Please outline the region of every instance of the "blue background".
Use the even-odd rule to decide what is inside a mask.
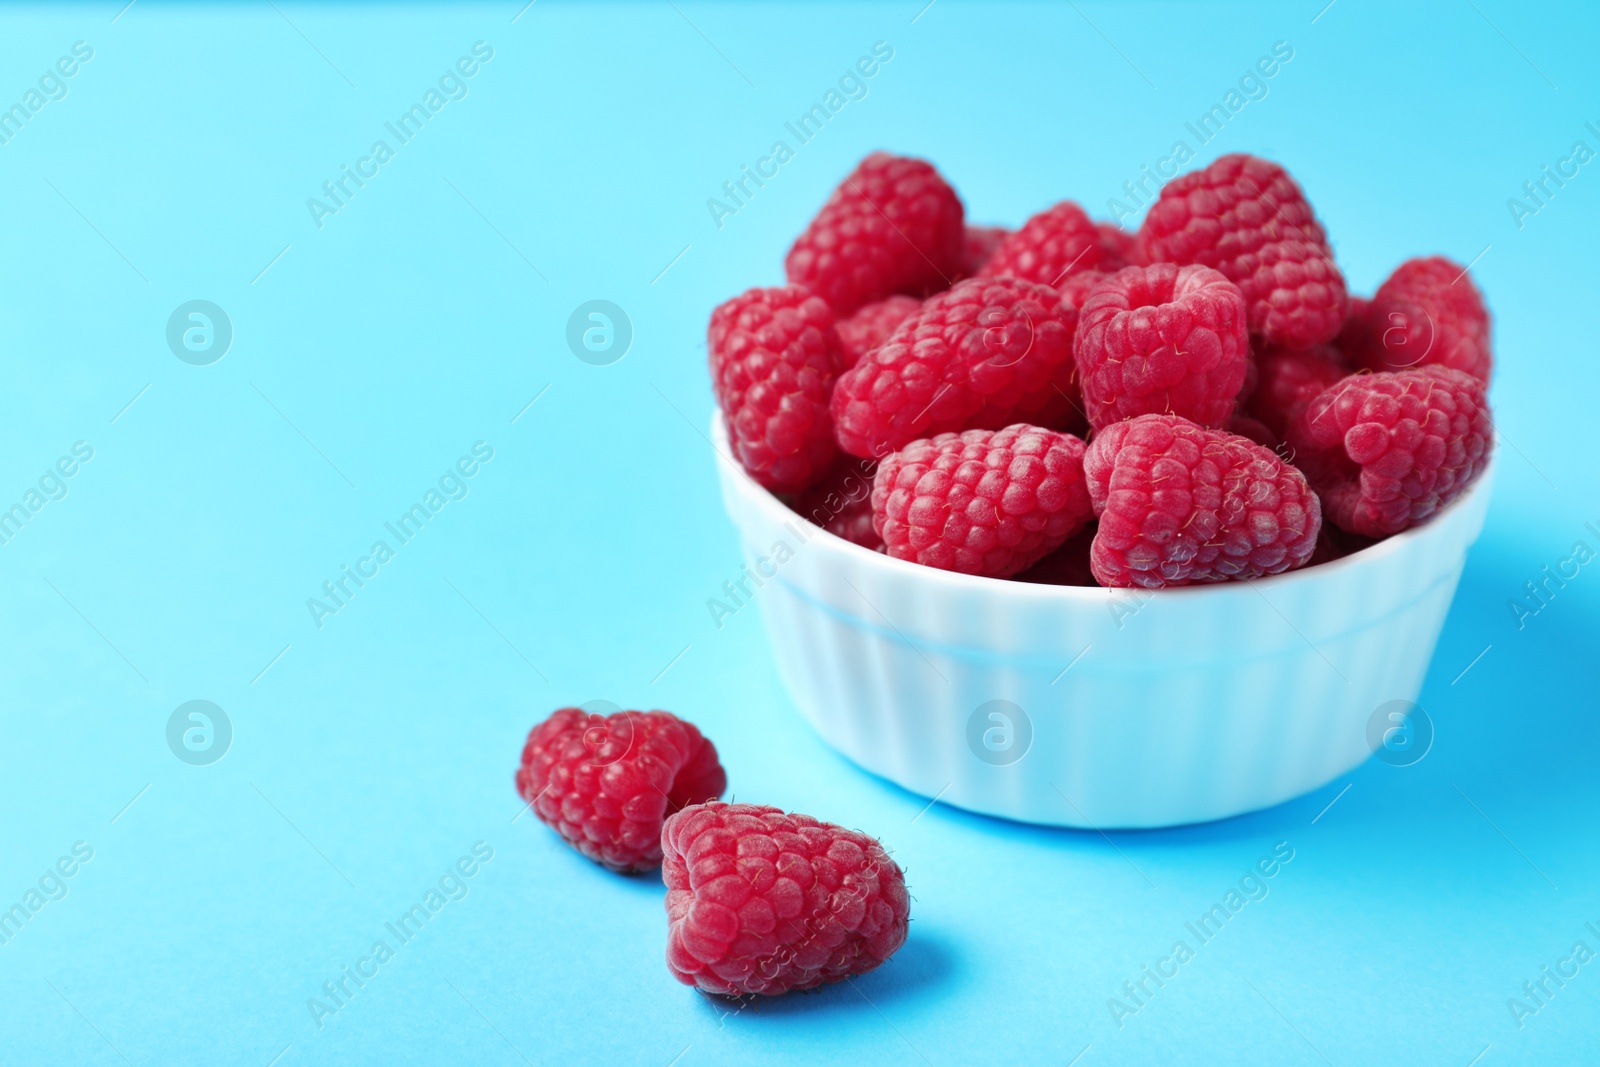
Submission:
[[[1519,228],[1506,202],[1600,123],[1594,8],[1475,0],[1417,7],[1349,0],[1223,6],[710,5],[181,8],[110,3],[0,13],[0,103],[9,106],[80,39],[94,55],[0,152],[0,506],[10,506],[80,439],[95,454],[0,552],[0,908],[18,901],[79,840],[94,855],[0,952],[0,1061],[94,1064],[423,1062],[705,1064],[871,1062],[1484,1064],[1600,1062],[1600,959],[1589,963],[1519,1028],[1506,1001],[1600,926],[1595,639],[1600,570],[1589,565],[1521,628],[1508,604],[1600,520],[1592,437],[1597,371],[1593,318],[1600,164],[1588,164]],[[781,688],[755,611],[713,625],[705,603],[741,564],[715,485],[703,336],[711,307],[749,285],[777,283],[788,243],[857,158],[879,146],[932,158],[960,190],[973,221],[1012,224],[1065,196],[1098,214],[1279,40],[1295,54],[1199,157],[1246,149],[1284,162],[1307,189],[1357,293],[1414,253],[1469,260],[1496,316],[1501,464],[1488,526],[1468,565],[1421,700],[1438,736],[1416,766],[1368,764],[1310,797],[1212,826],[1111,835],[1026,828],[928,803],[853,769],[809,732]],[[854,984],[743,1008],[707,1002],[668,976],[660,882],[603,873],[520,812],[511,779],[525,731],[555,707],[592,699],[674,710],[703,726],[722,751],[734,794],[868,829],[891,847],[915,894],[911,939],[891,964]],[[895,57],[733,217],[716,226],[705,204],[881,39]],[[495,457],[320,630],[305,606],[479,440]],[[494,58],[320,230],[305,206],[479,40]],[[1107,1005],[1279,841],[1296,853],[1254,902],[1118,1028]],[[319,1029],[307,1005],[480,840],[494,850],[467,888]],[[168,315],[191,298],[215,301],[233,322],[232,349],[209,367],[180,362],[164,341]],[[571,310],[598,297],[626,308],[635,338],[620,363],[581,363],[564,341]],[[168,716],[194,698],[225,708],[235,735],[221,762],[190,767],[167,748]]]

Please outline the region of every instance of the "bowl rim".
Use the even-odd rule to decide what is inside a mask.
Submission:
[[[732,477],[743,496],[757,500],[759,508],[778,526],[795,519],[807,525],[810,535],[824,538],[823,543],[866,566],[886,568],[886,573],[944,583],[956,590],[989,595],[1002,594],[1040,601],[1104,603],[1119,595],[1150,595],[1166,599],[1224,597],[1236,592],[1239,586],[1285,588],[1292,584],[1331,579],[1352,568],[1374,563],[1439,533],[1452,515],[1464,510],[1490,487],[1497,463],[1498,450],[1492,441],[1488,459],[1478,476],[1461,495],[1420,524],[1336,560],[1261,578],[1215,582],[1165,589],[1148,589],[1141,587],[1063,586],[947,571],[896,558],[858,545],[814,524],[752,478],[731,455],[723,413],[713,405],[710,440],[725,477]]]

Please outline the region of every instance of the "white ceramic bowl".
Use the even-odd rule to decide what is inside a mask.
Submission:
[[[1320,787],[1370,757],[1369,722],[1383,705],[1417,698],[1470,546],[1485,521],[1492,465],[1467,493],[1425,524],[1336,562],[1262,580],[1155,591],[1050,586],[948,573],[865,550],[807,523],[730,461],[725,429],[718,415],[712,425],[725,506],[738,529],[756,601],[765,620],[779,669],[798,707],[827,742],[857,764],[914,792],[974,811],[1035,823],[1094,828],[1148,828],[1213,820],[1271,806]]]

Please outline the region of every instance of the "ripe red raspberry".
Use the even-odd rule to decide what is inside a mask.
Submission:
[[[978,272],[980,276],[1010,276],[1044,285],[1057,286],[1069,275],[1078,271],[1100,269],[1103,255],[1100,232],[1081,207],[1070,201],[1063,201],[1029,219],[1023,226],[1004,240]]]
[[[895,293],[923,296],[946,288],[960,269],[964,247],[964,209],[957,195],[932,166],[924,161],[878,152],[868,156],[836,190],[786,256],[787,280],[814,290],[841,316]]]
[[[967,225],[965,229],[964,248],[961,270],[961,276],[968,277],[976,275],[1000,245],[1013,232],[1003,227]]]
[[[667,965],[678,980],[708,993],[735,996],[804,990],[874,970],[902,946],[908,933],[909,901],[902,871],[874,838],[835,825],[765,805],[710,803],[691,807],[669,818],[661,834],[668,923]]]
[[[1095,587],[1099,584],[1094,578],[1090,564],[1090,553],[1097,526],[1092,522],[1071,537],[1060,547],[1029,568],[1013,576],[1014,580],[1036,584],[1082,587]]]
[[[1275,345],[1302,347],[1333,340],[1344,319],[1347,297],[1343,276],[1334,264],[1324,231],[1299,187],[1281,166],[1253,156],[1224,155],[1207,167],[1167,182],[1141,227],[1136,250],[1138,261],[1204,265],[1217,269],[1241,288],[1248,307],[1250,332]]]
[[[1023,571],[1060,546],[1093,517],[1081,467],[1085,446],[1079,438],[1019,423],[998,431],[972,430],[917,441],[881,461],[872,492],[873,520],[890,556],[937,568],[1002,578]]]
[[[824,474],[837,453],[828,405],[842,356],[832,313],[821,299],[799,286],[753,289],[717,307],[710,320],[708,348],[713,390],[725,415],[730,443],[737,459],[758,483],[777,492],[805,488]]]
[[[1072,337],[1078,315],[1056,290],[1010,277],[967,279],[927,301],[882,344],[840,377],[830,403],[839,447],[851,455],[874,458],[931,434],[975,428],[997,428],[1021,420],[1052,427],[1072,424]]]
[[[1289,427],[1301,411],[1324,389],[1345,377],[1350,372],[1339,350],[1328,344],[1304,349],[1266,349],[1257,355],[1258,384],[1246,407],[1247,412],[1266,426],[1281,440],[1286,438]]]
[[[614,870],[628,872],[652,869],[661,863],[663,819],[671,812],[721,796],[727,777],[712,743],[693,725],[665,711],[621,711],[606,716],[569,707],[558,710],[530,731],[515,778],[517,790],[537,817],[587,857]]]
[[[1100,523],[1090,555],[1093,574],[1104,586],[1157,588],[1258,577],[1287,571],[1306,562],[1316,548],[1322,509],[1303,474],[1265,447],[1224,431],[1205,428],[1176,415],[1147,415],[1110,426],[1096,435],[1085,456],[1085,475]]]
[[[877,464],[874,460],[842,456],[832,470],[820,482],[798,495],[792,506],[794,511],[809,521],[850,542],[872,550],[880,549],[883,543],[872,524],[871,495]]]
[[[838,322],[837,329],[842,349],[841,372],[854,366],[861,357],[887,340],[897,326],[921,307],[921,301],[914,297],[903,295],[894,295],[862,307],[849,317]]]
[[[1247,373],[1248,349],[1244,300],[1238,288],[1212,268],[1160,263],[1147,267],[1126,267],[1094,287],[1083,306],[1074,343],[1075,359],[1087,417],[1092,427],[1099,429],[1126,418],[1155,413],[1177,414],[1206,426],[1223,427],[1232,414]]]
[[[1115,223],[1109,222],[1096,223],[1100,253],[1099,270],[1110,273],[1128,266],[1136,264],[1135,251],[1136,234],[1123,229]]]
[[[1313,399],[1290,428],[1290,444],[1321,496],[1330,521],[1349,532],[1379,539],[1419,524],[1456,498],[1482,472],[1489,459],[1493,428],[1483,381],[1461,371],[1434,365],[1404,371],[1353,374],[1324,390]]]
[[[1354,324],[1351,355],[1358,366],[1377,371],[1392,371],[1427,365],[1440,365],[1460,370],[1487,382],[1491,373],[1490,319],[1481,296],[1465,268],[1442,256],[1409,259],[1394,271],[1375,294],[1365,312]]]

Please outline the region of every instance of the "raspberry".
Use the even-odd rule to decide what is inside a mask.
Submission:
[[[1103,586],[1159,588],[1276,574],[1304,564],[1316,549],[1322,509],[1303,474],[1269,450],[1246,439],[1171,415],[1146,415],[1108,427],[1096,435],[1085,456],[1085,476],[1100,523],[1090,555],[1094,575]]]
[[[1095,225],[1098,235],[1097,243],[1100,250],[1100,262],[1097,269],[1106,272],[1113,272],[1136,263],[1134,248],[1136,239],[1136,235],[1111,222],[1102,222]]]
[[[841,371],[854,366],[864,355],[885,342],[899,324],[920,308],[921,301],[911,296],[894,295],[862,307],[848,318],[838,322],[836,326],[842,349]]]
[[[1333,262],[1325,234],[1299,187],[1281,166],[1254,156],[1224,155],[1205,168],[1167,182],[1145,219],[1136,246],[1136,260],[1147,263],[1199,264],[1215,268],[1240,287],[1248,307],[1250,332],[1273,344],[1299,348],[1331,340],[1339,332],[1348,300],[1343,276]]]
[[[1490,319],[1481,296],[1464,267],[1442,256],[1410,259],[1395,270],[1381,286],[1362,315],[1353,322],[1351,355],[1358,366],[1377,371],[1392,371],[1426,365],[1439,365],[1456,369],[1488,382],[1491,372]]]
[[[1036,584],[1083,587],[1094,587],[1098,585],[1090,567],[1090,552],[1097,526],[1092,522],[1082,530],[1068,539],[1063,545],[1032,566],[1014,576],[1014,580]]]
[[[708,347],[713,389],[727,419],[728,434],[735,456],[756,481],[774,491],[803,489],[825,473],[837,453],[828,405],[842,356],[832,313],[822,300],[799,286],[753,289],[717,307],[710,320]]]
[[[1349,532],[1379,539],[1421,523],[1458,496],[1480,474],[1488,461],[1493,430],[1483,382],[1465,372],[1435,365],[1403,371],[1353,374],[1324,390],[1313,399],[1290,428],[1290,442],[1322,498],[1330,521]]]
[[[897,292],[923,296],[946,288],[961,266],[964,244],[964,210],[957,195],[932,166],[924,161],[877,152],[864,159],[836,190],[786,256],[787,279],[816,291],[840,317]]]
[[[964,248],[960,275],[968,277],[976,275],[1000,245],[1013,232],[1003,227],[967,225],[965,229]]]
[[[1044,285],[1057,286],[1069,275],[1077,271],[1099,269],[1103,253],[1100,232],[1081,207],[1070,201],[1062,201],[1051,208],[1032,217],[1018,230],[1005,239],[978,272],[980,276],[1010,276]]]
[[[818,483],[798,496],[793,503],[793,510],[812,523],[855,544],[872,550],[880,549],[883,543],[874,528],[872,520],[871,495],[877,461],[852,457],[841,457],[832,470]]]
[[[1022,571],[1056,549],[1092,518],[1083,472],[1084,444],[1079,438],[1019,423],[998,431],[972,430],[917,441],[881,461],[872,492],[873,520],[890,556],[937,568],[1002,578]]]
[[[1083,305],[1074,345],[1076,363],[1089,425],[1099,429],[1126,418],[1147,414],[1176,414],[1207,426],[1223,426],[1231,415],[1247,374],[1248,350],[1244,300],[1238,288],[1213,269],[1160,263],[1147,267],[1126,267],[1095,286]]]
[[[1272,431],[1280,439],[1286,438],[1289,427],[1301,411],[1324,389],[1345,377],[1348,371],[1340,351],[1328,344],[1305,349],[1266,349],[1257,355],[1258,384],[1246,407],[1246,411]]]
[[[517,790],[537,817],[588,858],[614,870],[628,872],[652,869],[662,862],[662,822],[669,812],[721,796],[727,777],[712,743],[693,725],[665,711],[622,711],[605,716],[570,707],[558,710],[530,731],[515,778]]]
[[[882,344],[839,378],[831,403],[838,445],[852,456],[875,457],[931,434],[975,428],[997,428],[1021,420],[1052,427],[1073,421],[1071,350],[1077,314],[1055,289],[1005,276],[967,279],[927,301]]]
[[[669,818],[661,833],[668,922],[667,965],[678,980],[708,993],[734,996],[803,990],[872,971],[900,949],[908,934],[909,900],[902,871],[874,838],[801,814],[787,814],[774,806],[710,803],[688,808]]]

